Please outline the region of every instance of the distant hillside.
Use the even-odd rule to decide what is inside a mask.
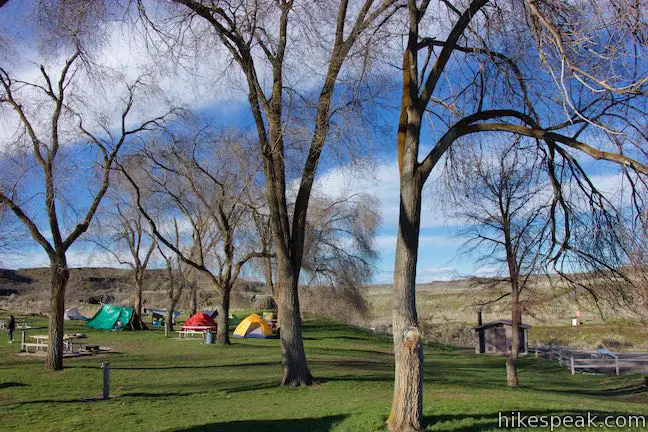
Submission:
[[[70,270],[70,278],[66,291],[66,307],[78,307],[81,312],[95,311],[98,304],[107,303],[129,305],[133,303],[134,284],[129,270],[112,268],[75,268]],[[32,268],[15,270],[0,269],[0,308],[23,313],[47,313],[49,304],[49,268]],[[145,305],[156,307],[163,307],[165,303],[165,270],[148,270],[144,285],[144,297]],[[252,296],[263,294],[263,284],[242,280],[236,287],[233,294],[233,307],[250,307]],[[213,309],[217,301],[214,289],[206,278],[199,278],[199,308]],[[188,299],[183,298],[180,305],[183,309],[188,308]]]
[[[536,288],[527,290],[523,296],[524,311],[523,320],[534,326],[530,334],[530,342],[555,343],[577,347],[592,347],[603,340],[623,346],[646,347],[646,331],[632,316],[600,306],[600,310],[587,296],[577,296],[570,290],[552,288],[545,277],[536,281]],[[472,327],[476,322],[476,305],[500,296],[508,290],[506,286],[487,290],[473,286],[469,279],[428,283],[417,286],[418,315],[426,339],[461,345],[472,345],[474,338]],[[323,286],[304,287],[300,289],[300,303],[302,312],[306,315],[328,316],[373,329],[381,333],[391,333],[392,286],[387,284],[366,286],[361,290],[368,310],[359,314],[353,303],[358,301],[342,289]],[[129,305],[133,302],[134,287],[128,270],[111,268],[72,268],[66,295],[66,307],[77,307],[83,314],[92,315],[97,309],[97,305],[102,302]],[[17,313],[47,313],[49,304],[49,268],[0,270],[0,309]],[[262,283],[242,280],[232,292],[231,310],[254,310],[259,300],[271,294]],[[147,276],[143,294],[146,307],[165,307],[165,272],[161,270],[149,270]],[[207,278],[199,278],[198,308],[214,310],[218,299],[215,289]],[[484,322],[510,317],[510,309],[506,296],[502,301],[486,306],[483,311]],[[571,321],[578,310],[583,327],[570,327]],[[189,309],[188,296],[182,296],[179,310]]]

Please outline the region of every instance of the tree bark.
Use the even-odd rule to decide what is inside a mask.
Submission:
[[[136,293],[133,308],[133,314],[132,323],[133,329],[138,330],[146,330],[147,327],[143,321],[142,316],[142,280],[138,277],[135,278],[136,289]]]
[[[263,259],[263,266],[264,276],[266,287],[269,288],[271,293],[274,299],[275,293],[275,288],[273,280],[272,262],[270,256],[265,256]],[[264,253],[267,253],[267,251],[264,247]]]
[[[197,311],[197,295],[198,287],[197,282],[196,284],[192,284],[189,295],[189,300],[190,316],[196,315]]]
[[[500,191],[499,199],[502,217],[502,224],[505,241],[505,247],[511,285],[511,302],[512,324],[512,340],[511,351],[506,363],[507,378],[507,382],[510,387],[515,388],[519,388],[519,379],[517,369],[517,361],[519,356],[520,344],[520,336],[521,314],[519,299],[520,292],[519,285],[519,269],[518,260],[513,243],[514,241],[512,234],[510,215],[504,211],[508,206],[508,202],[505,206],[503,191]]]
[[[279,271],[276,289],[278,295],[276,300],[278,307],[278,315],[280,322],[280,336],[282,352],[282,366],[283,372],[282,385],[294,387],[299,386],[310,386],[314,381],[308,367],[303,343],[299,302],[297,293],[298,285],[298,279],[295,275],[289,263],[282,257],[277,262]]]
[[[391,412],[387,421],[390,432],[401,432],[420,431],[423,427],[422,401],[423,381],[423,348],[417,319],[415,287],[419,237],[422,189],[420,179],[410,167],[415,165],[406,161],[401,178],[401,193],[398,238],[397,236],[392,313],[393,317],[393,333],[395,360],[395,371],[394,394]],[[406,159],[411,159],[412,155],[408,155]]]
[[[519,378],[517,368],[517,361],[519,357],[520,349],[520,336],[521,314],[519,303],[519,296],[517,288],[512,293],[512,298],[511,302],[512,310],[512,342],[511,351],[506,363],[507,378],[507,382],[510,387],[515,388],[519,388]]]
[[[69,278],[69,271],[64,253],[54,260],[50,266],[50,286],[51,292],[48,337],[49,344],[45,364],[45,369],[56,370],[63,370],[63,350],[65,296],[65,291]]]
[[[231,344],[229,336],[229,322],[228,315],[229,317],[230,296],[231,288],[227,287],[222,289],[222,293],[218,312],[217,325],[218,323],[217,332],[217,342],[218,342],[224,345],[229,345]]]

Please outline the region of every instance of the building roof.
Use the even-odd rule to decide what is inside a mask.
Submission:
[[[492,327],[508,325],[506,326],[512,326],[512,320],[495,320],[497,321],[492,321],[484,324],[480,326],[473,327],[473,329],[477,331],[478,330]],[[531,325],[523,323],[521,323],[519,327],[527,329],[531,328]]]

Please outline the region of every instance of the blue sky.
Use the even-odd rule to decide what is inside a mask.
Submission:
[[[379,123],[386,126],[385,130],[373,136],[371,144],[357,152],[362,155],[363,151],[372,155],[371,162],[361,170],[339,165],[328,148],[318,172],[317,187],[330,194],[366,192],[379,197],[383,222],[376,239],[376,246],[380,254],[374,281],[384,283],[392,281],[399,200],[395,145],[400,84],[398,75],[394,73],[394,78],[385,90],[385,106],[375,111]],[[177,69],[155,70],[152,74],[156,77],[163,92],[190,109],[204,121],[216,126],[239,127],[254,130],[241,77],[221,69],[224,64],[215,53],[211,60],[201,59],[191,71]],[[437,174],[433,173],[424,194],[418,269],[418,282],[450,279],[471,274],[491,274],[493,269],[480,267],[474,263],[474,257],[458,254],[463,240],[456,235],[460,222],[443,214],[440,199],[433,186]],[[135,35],[118,23],[114,23],[109,30],[106,43],[97,57],[105,64],[122,72],[126,79],[133,79],[139,72],[157,61],[148,54]],[[35,77],[34,62],[55,65],[58,60],[40,54],[30,25],[31,19],[26,13],[26,2],[13,1],[1,9],[0,27],[17,36],[24,56],[11,67],[17,76]],[[73,266],[113,264],[105,254],[91,250],[87,244],[79,242],[69,250],[69,264]],[[27,267],[47,265],[47,258],[42,250],[30,243],[19,256],[2,257],[6,265],[12,267]],[[70,195],[87,196],[84,178],[80,169],[76,175],[68,178],[70,185],[67,191]],[[599,170],[601,184],[614,184],[615,180],[610,171]],[[422,148],[429,148],[434,134],[423,131]],[[98,93],[89,96],[100,102],[104,96]],[[73,149],[70,154],[78,153]],[[220,78],[227,75],[227,80]]]

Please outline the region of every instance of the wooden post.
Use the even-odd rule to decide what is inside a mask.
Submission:
[[[535,357],[537,360],[538,356],[538,349],[536,346],[535,353]]]
[[[560,365],[562,366],[563,362],[563,358],[562,351],[561,349],[558,353],[558,360]]]
[[[618,356],[615,356],[615,362],[616,376],[619,376],[620,374],[619,360]]]
[[[25,343],[26,345],[26,330],[22,330],[21,333],[21,352],[23,352],[27,351],[26,348]]]
[[[108,362],[104,362],[102,363],[103,375],[103,388],[102,399],[106,400],[109,399],[109,381],[110,363]]]
[[[575,364],[573,356],[571,357],[570,358],[571,375],[575,375]]]

